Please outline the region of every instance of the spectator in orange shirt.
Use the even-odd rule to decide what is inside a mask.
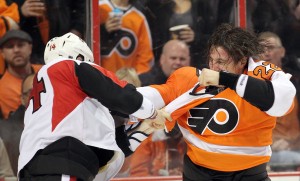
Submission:
[[[26,32],[19,30],[9,30],[0,40],[0,52],[4,58],[7,64],[7,68],[2,77],[0,81],[0,107],[3,118],[7,119],[10,113],[15,111],[22,104],[20,99],[21,95],[21,85],[24,78],[30,74],[35,73],[40,69],[42,65],[35,65],[30,63],[30,57],[32,50],[32,38]]]
[[[109,70],[114,72],[123,67],[130,67],[135,68],[138,74],[146,72],[151,68],[154,63],[154,58],[152,50],[152,39],[147,20],[141,12],[132,5],[130,0],[99,0],[100,23],[101,27],[100,33],[101,43],[101,66]]]

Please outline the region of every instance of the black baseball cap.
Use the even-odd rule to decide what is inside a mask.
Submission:
[[[9,30],[11,31],[7,31],[4,35],[4,36],[0,38],[0,47],[1,47],[9,40],[15,38],[15,39],[19,39],[24,40],[30,43],[32,43],[32,39],[30,35],[24,31],[20,30]]]

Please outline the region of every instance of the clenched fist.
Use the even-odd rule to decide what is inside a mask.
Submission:
[[[200,84],[200,85],[205,86],[219,86],[219,81],[220,73],[216,71],[210,69],[204,68],[203,68],[199,77],[198,76],[198,80]]]
[[[147,119],[143,120],[141,124],[137,130],[143,132],[147,134],[151,134],[152,133],[156,130],[160,129],[164,129],[165,125],[165,121],[167,120],[171,121],[172,119],[169,113],[168,113],[163,109],[159,110],[157,110],[157,114],[155,118],[151,119]]]

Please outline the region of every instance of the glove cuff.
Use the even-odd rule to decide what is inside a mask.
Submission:
[[[235,74],[222,71],[221,71],[219,75],[219,85],[221,85],[231,88],[233,90],[237,89],[236,88],[236,85],[240,75]]]

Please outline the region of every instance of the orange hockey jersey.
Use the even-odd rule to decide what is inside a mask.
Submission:
[[[121,19],[121,29],[122,35],[120,39],[111,47],[106,52],[101,54],[101,66],[111,71],[115,72],[119,69],[123,67],[132,67],[136,69],[137,73],[141,73],[146,72],[153,66],[154,62],[153,54],[152,49],[152,41],[150,31],[146,19],[142,13],[133,6],[130,6],[126,9],[118,8],[124,11],[124,13]],[[114,8],[114,6],[110,0],[100,0],[99,3],[100,20],[100,24],[104,24],[109,16],[109,12],[111,12]]]
[[[262,61],[255,62],[251,57],[248,64],[248,71],[241,75],[239,79],[236,91],[228,88],[215,93],[210,92],[206,92],[204,87],[195,88],[198,82],[198,78],[196,75],[196,69],[191,67],[186,67],[179,69],[172,74],[165,84],[148,87],[137,88],[141,93],[155,102],[156,107],[160,108],[166,106],[165,110],[171,114],[173,121],[171,122],[166,121],[167,130],[171,130],[177,121],[188,146],[187,154],[194,163],[210,169],[221,171],[236,171],[245,169],[256,166],[269,161],[271,155],[272,131],[275,126],[276,120],[276,116],[283,116],[292,106],[293,99],[295,95],[295,88],[290,81],[290,75],[283,72],[277,67],[269,63]],[[242,79],[246,80],[249,75],[259,79],[266,79],[271,81],[274,91],[275,96],[273,105],[268,111],[262,111],[244,99],[240,87],[246,88],[245,82],[239,82]],[[190,94],[195,91],[199,95]],[[254,96],[257,93],[253,92]]]

